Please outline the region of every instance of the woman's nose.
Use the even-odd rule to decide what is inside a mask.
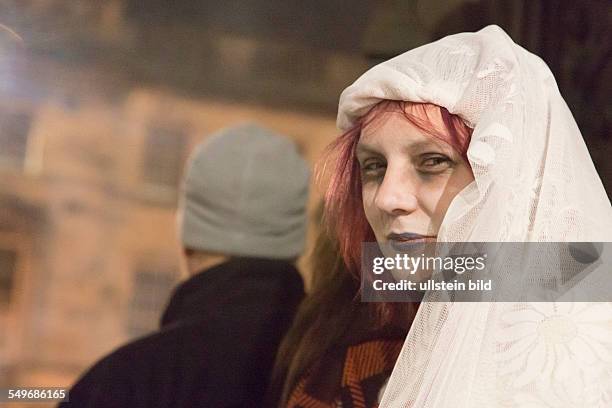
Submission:
[[[410,175],[403,171],[392,170],[388,169],[378,190],[375,199],[375,204],[380,210],[390,214],[396,215],[409,214],[413,212],[418,208],[417,189],[417,184]]]

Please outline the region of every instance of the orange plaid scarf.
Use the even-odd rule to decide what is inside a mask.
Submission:
[[[309,385],[315,373],[312,369],[298,382],[289,399],[288,408],[331,408],[340,406],[344,408],[367,408],[378,407],[378,393],[390,374],[398,357],[403,343],[402,339],[385,340],[372,340],[347,347],[341,377],[336,397],[330,401],[323,401],[315,396],[316,390],[311,390]]]

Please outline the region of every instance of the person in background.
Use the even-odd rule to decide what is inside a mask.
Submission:
[[[121,347],[97,363],[82,376],[69,392],[69,401],[60,404],[61,408],[76,407],[258,407],[262,405],[278,345],[291,323],[297,308],[304,295],[303,281],[293,263],[304,248],[309,169],[293,142],[256,125],[249,124],[223,130],[210,137],[197,147],[188,163],[182,187],[177,218],[184,265],[191,276],[175,290],[163,315],[160,330]]]

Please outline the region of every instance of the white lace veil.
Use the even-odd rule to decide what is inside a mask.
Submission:
[[[529,242],[612,241],[612,208],[572,115],[560,94],[552,74],[544,62],[518,45],[498,26],[489,26],[478,32],[456,34],[407,52],[370,69],[343,92],[340,99],[337,125],[344,131],[381,99],[435,103],[458,115],[474,130],[467,154],[476,180],[455,197],[448,210],[438,235],[439,242]],[[381,402],[381,407],[574,407],[612,407],[612,305],[608,303],[549,302],[545,303],[460,303],[428,302],[427,294],[408,335]]]

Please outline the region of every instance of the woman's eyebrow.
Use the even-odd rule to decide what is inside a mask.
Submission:
[[[424,140],[418,141],[413,142],[406,146],[406,150],[413,152],[420,152],[429,148],[434,148],[439,149],[443,152],[447,153],[453,150],[450,146],[448,146],[443,142],[439,142],[432,140]]]
[[[380,152],[373,147],[364,143],[360,142],[357,145],[356,150],[356,154],[365,153],[376,154],[380,155]]]
[[[402,150],[413,154],[420,153],[425,150],[432,148],[438,149],[447,154],[451,154],[453,150],[452,147],[447,145],[441,141],[426,139],[428,140],[422,140],[412,141],[405,145],[400,147]],[[380,150],[364,142],[359,142],[356,147],[355,154],[370,154],[381,155]]]

